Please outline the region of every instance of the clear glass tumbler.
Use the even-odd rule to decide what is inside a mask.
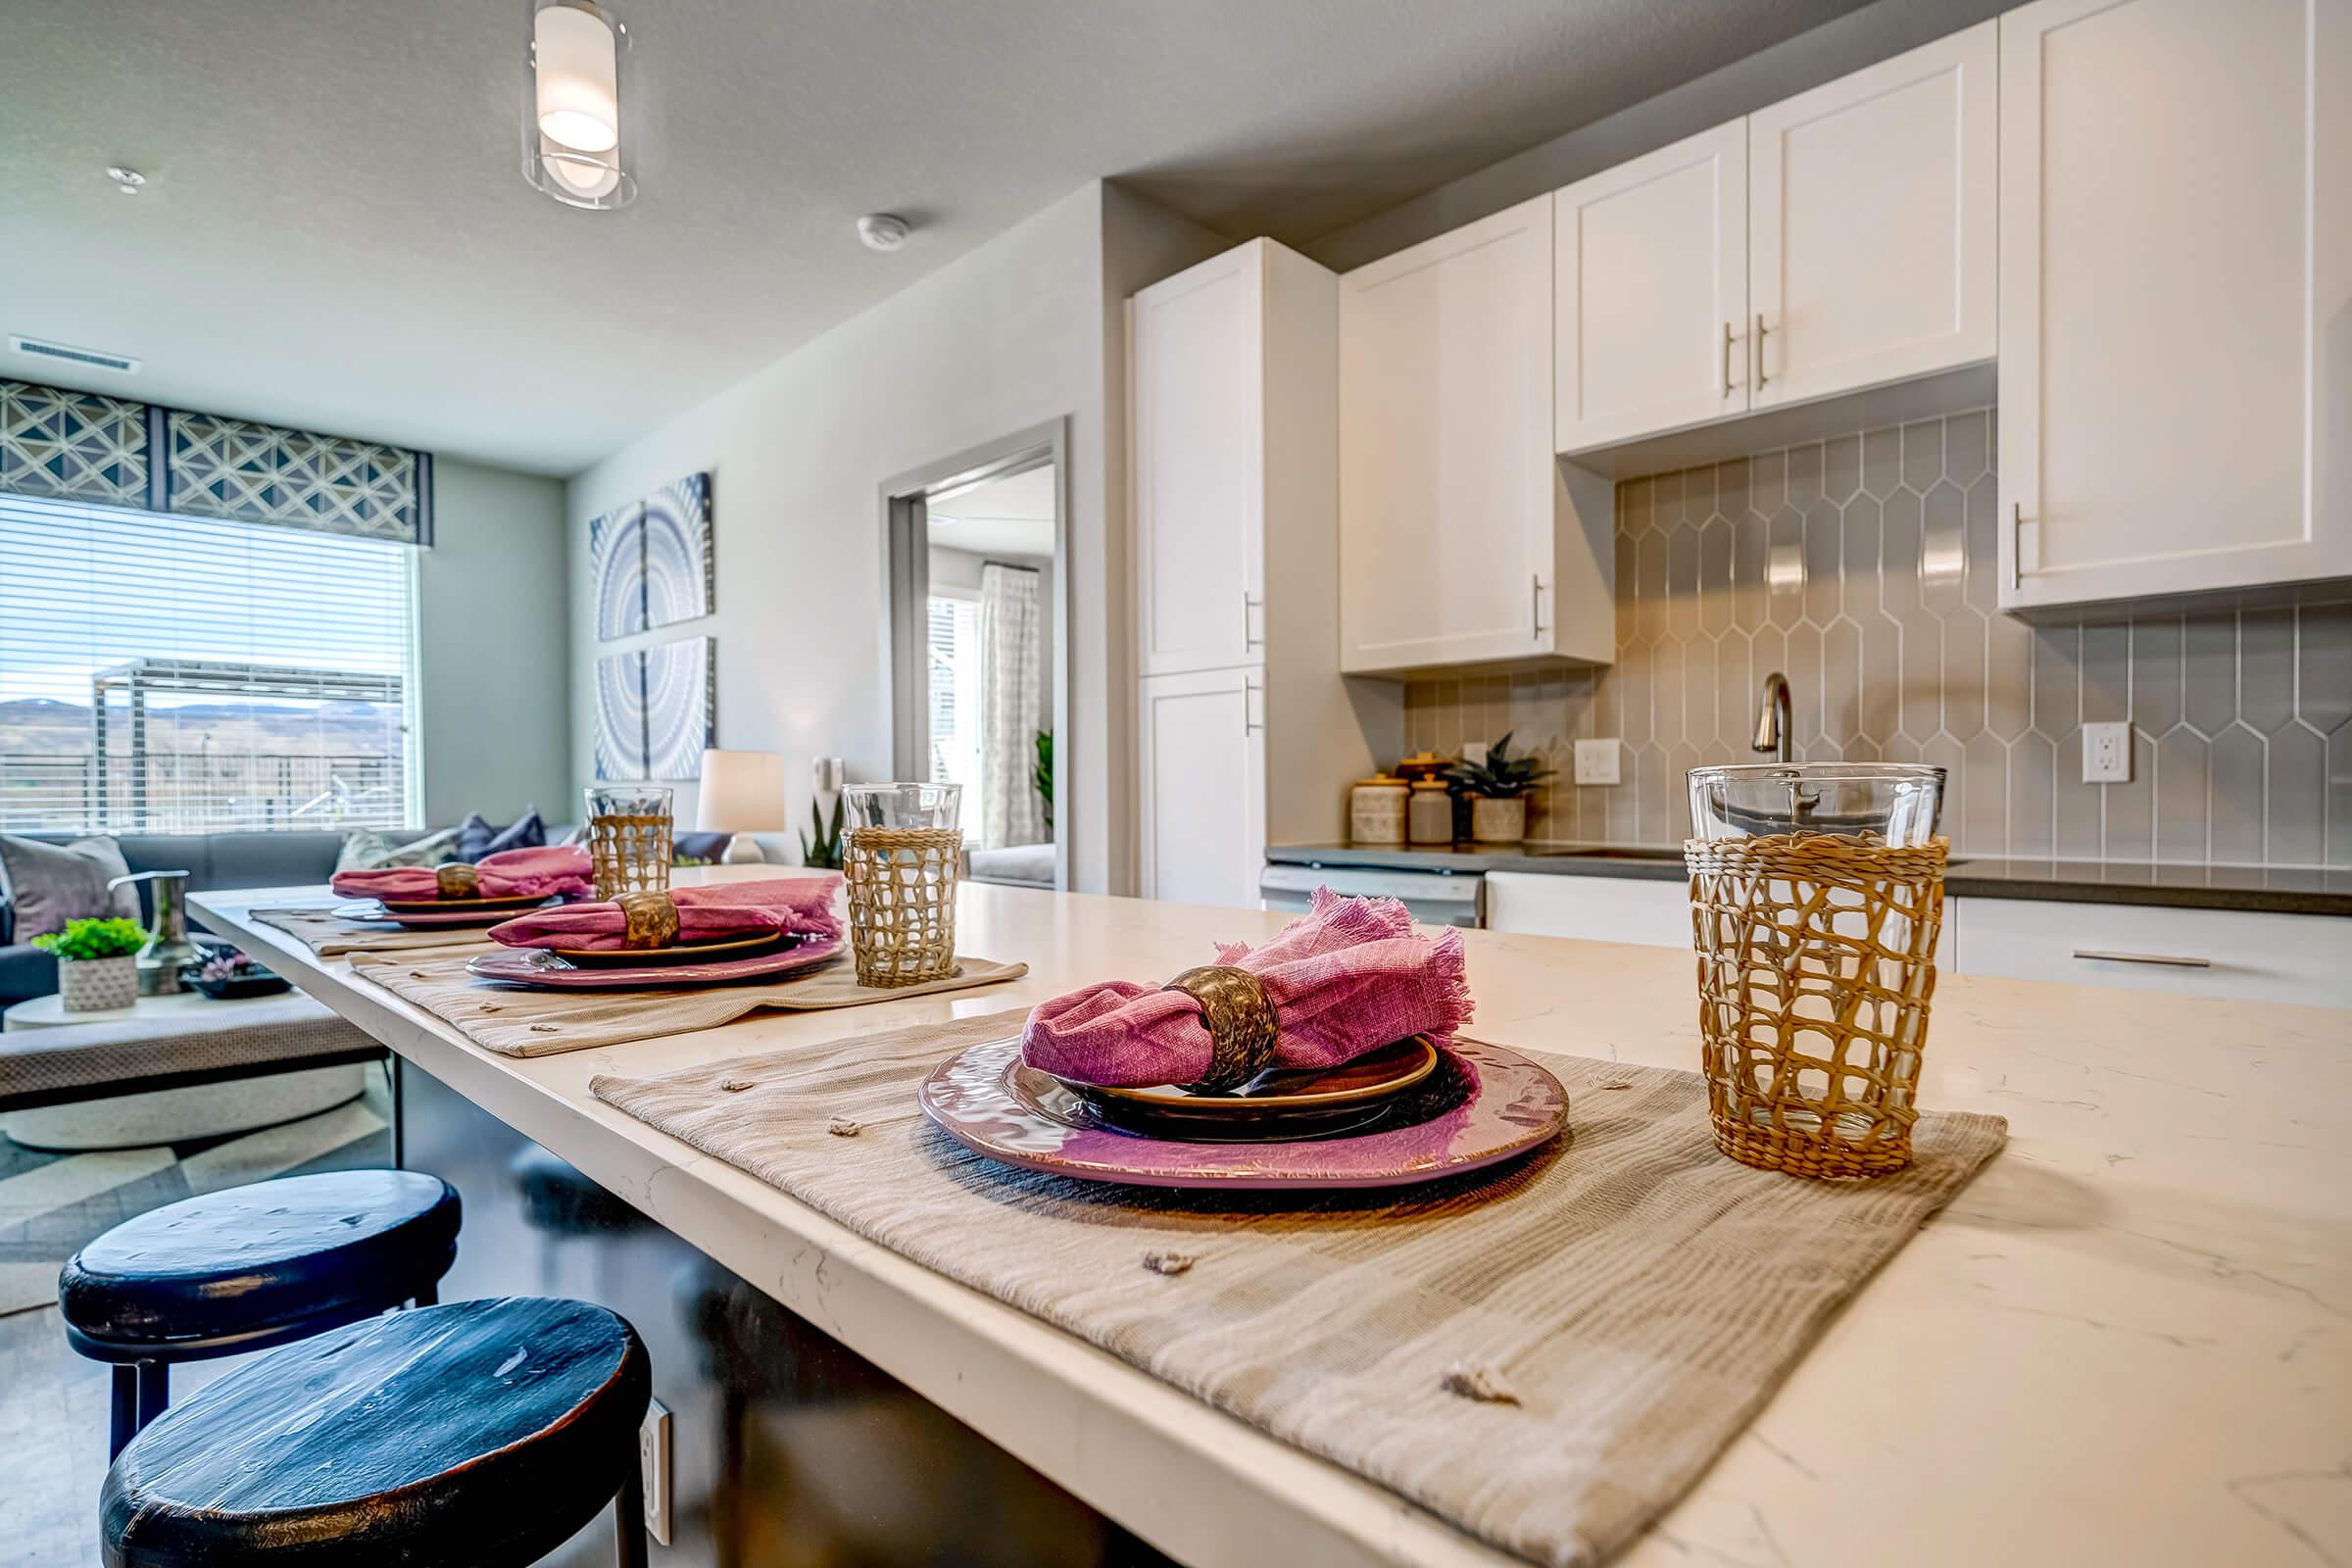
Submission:
[[[595,898],[609,902],[628,892],[668,891],[674,849],[673,790],[665,786],[632,784],[589,787],[585,792],[588,835]]]
[[[1907,1167],[1941,917],[1946,842],[1936,834],[1944,770],[1925,765],[1764,763],[1695,769],[1689,776],[1694,837],[1686,845],[1698,973],[1703,1063],[1716,1141],[1725,1154],[1752,1165],[1812,1177],[1868,1177]]]
[[[850,914],[850,933],[858,983],[888,988],[944,979],[955,972],[955,919],[962,842],[958,826],[961,786],[937,783],[888,783],[846,788],[843,861]]]

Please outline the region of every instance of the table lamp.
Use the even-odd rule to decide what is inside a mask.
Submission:
[[[782,758],[775,753],[710,749],[704,752],[696,822],[701,831],[724,831],[734,834],[721,857],[721,864],[764,862],[766,855],[751,833],[781,831],[785,825],[785,793]]]

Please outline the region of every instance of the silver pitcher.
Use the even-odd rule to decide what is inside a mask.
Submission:
[[[186,934],[185,902],[189,870],[149,870],[116,878],[107,883],[110,892],[124,885],[151,881],[151,914],[148,941],[136,956],[137,984],[140,996],[166,996],[181,992],[180,969],[200,956]]]

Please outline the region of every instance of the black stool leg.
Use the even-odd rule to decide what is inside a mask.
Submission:
[[[636,1464],[632,1463],[627,1470],[619,1493],[615,1499],[616,1562],[619,1568],[646,1568],[648,1557],[642,1477]]]
[[[412,1305],[416,1307],[425,1307],[437,1304],[437,1283],[427,1283],[412,1296]]]
[[[110,1431],[110,1460],[119,1454],[138,1430],[138,1376],[134,1365],[117,1362],[112,1368]]]
[[[137,1428],[142,1429],[164,1413],[169,1403],[169,1364],[159,1360],[145,1360],[137,1363]]]

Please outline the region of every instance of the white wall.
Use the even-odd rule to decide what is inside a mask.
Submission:
[[[502,824],[535,804],[552,823],[577,820],[580,804],[572,789],[564,482],[440,457],[433,464],[434,543],[418,557],[419,744],[425,822],[445,826],[475,810]]]
[[[1172,256],[1161,276],[1222,246],[1214,235],[1094,182],[574,477],[567,493],[574,783],[592,777],[594,631],[586,545],[587,519],[691,470],[713,473],[717,596],[712,617],[646,640],[704,631],[717,638],[719,744],[780,752],[786,760],[790,821],[808,820],[809,759],[840,754],[853,779],[887,778],[892,760],[881,486],[887,479],[1058,417],[1069,420],[1067,574],[1071,634],[1065,786],[1072,886],[1097,891],[1131,887],[1132,836],[1127,761],[1128,584],[1124,539],[1124,369],[1114,327],[1132,276]]]

